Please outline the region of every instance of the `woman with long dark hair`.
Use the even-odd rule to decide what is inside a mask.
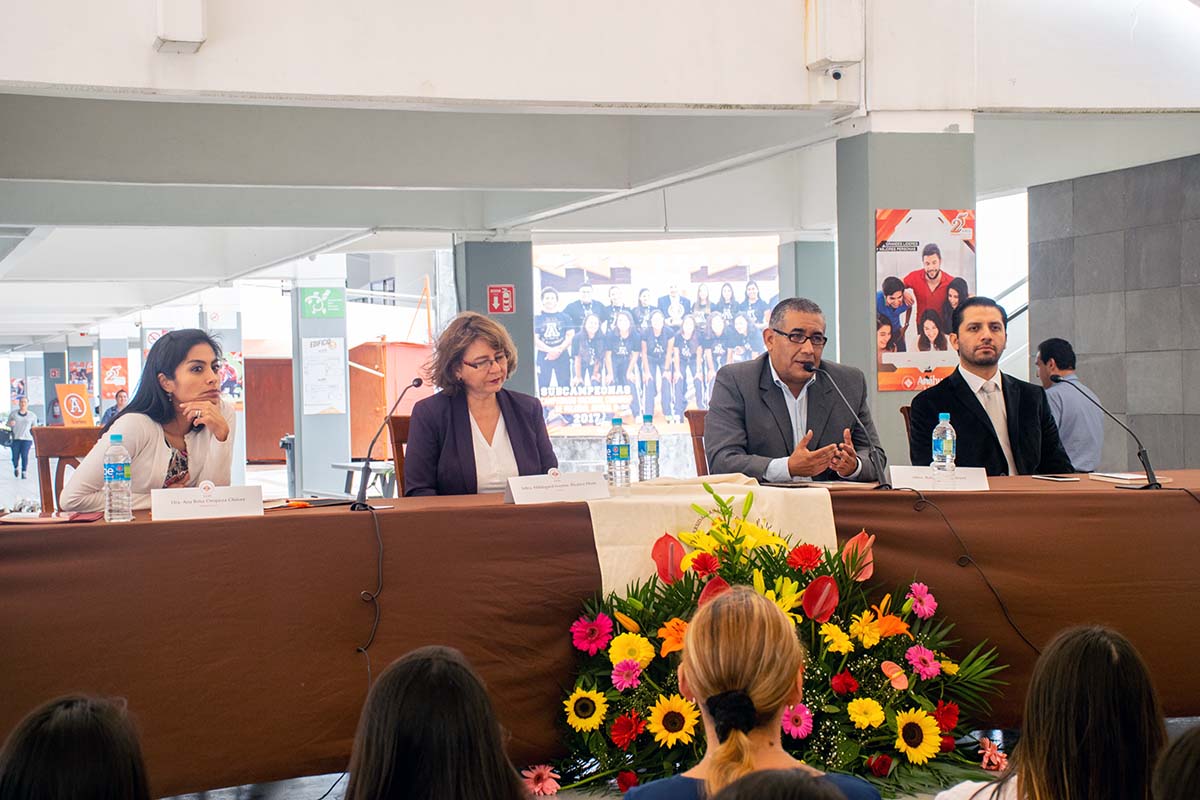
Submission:
[[[921,313],[919,333],[917,340],[918,351],[944,351],[948,349],[947,339],[943,331],[943,323],[938,313],[930,308]]]
[[[640,393],[640,378],[638,364],[641,348],[641,338],[634,325],[632,316],[628,310],[622,309],[615,317],[609,336],[605,356],[605,376],[603,382],[605,386],[628,386],[631,393],[631,409],[634,419],[640,419],[642,405]]]
[[[484,685],[459,651],[447,647],[431,646],[411,651],[384,670],[369,693],[360,718],[348,769],[350,776],[344,800],[526,800],[529,796],[524,784],[504,753],[502,732]]]
[[[676,421],[682,420],[687,406],[686,396],[689,385],[693,387],[695,402],[699,405],[702,400],[701,374],[702,340],[698,331],[694,315],[688,315],[683,318],[680,330],[671,340],[668,347],[667,372],[673,387],[674,399],[672,413]]]
[[[726,325],[732,323],[734,317],[740,309],[740,303],[736,300],[732,283],[726,282],[721,287],[719,299],[713,306],[714,312],[720,314],[724,319]]]
[[[947,290],[946,301],[943,305],[941,317],[946,326],[952,326],[953,312],[959,305],[970,297],[966,280],[961,277],[956,277],[949,283]]]
[[[235,414],[232,402],[222,399],[219,387],[221,360],[221,346],[207,333],[196,328],[167,332],[149,350],[134,398],[103,430],[101,437],[70,478],[62,492],[60,504],[63,511],[98,511],[104,508],[103,459],[111,439],[103,434],[118,435],[131,458],[133,509],[150,507],[150,492],[154,489],[195,486],[206,480],[220,486],[230,485],[235,429]]]
[[[749,280],[745,287],[745,299],[742,308],[754,328],[763,328],[768,324],[771,307],[760,295],[760,288],[755,280]]]
[[[580,332],[572,341],[573,367],[571,385],[587,388],[599,385],[605,352],[605,338],[600,332],[601,322],[597,313],[588,313],[582,322]]]
[[[656,398],[659,402],[663,416],[671,414],[670,399],[662,397],[664,385],[668,384],[667,353],[673,334],[665,325],[665,316],[661,310],[655,309],[652,313],[650,327],[642,336],[641,361],[643,372],[645,414],[654,414]]]

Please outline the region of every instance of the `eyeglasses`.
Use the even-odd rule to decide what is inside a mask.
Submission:
[[[493,366],[498,364],[502,366],[506,366],[508,360],[507,355],[503,354],[495,358],[489,358],[478,360],[474,362],[468,362],[464,361],[463,364],[477,370],[490,370]]]
[[[810,340],[815,348],[823,347],[827,343],[828,339],[824,334],[816,333],[809,335],[802,332],[798,332],[788,333],[771,327],[772,331],[788,339],[792,344],[801,345]]]

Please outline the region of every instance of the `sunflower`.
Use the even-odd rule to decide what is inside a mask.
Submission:
[[[655,658],[655,649],[645,636],[632,633],[626,633],[617,636],[612,640],[609,650],[609,657],[614,666],[625,660],[633,660],[638,662],[643,669]]]
[[[906,755],[909,762],[920,765],[927,762],[939,752],[941,741],[941,734],[936,720],[923,710],[914,709],[896,714],[897,738],[895,744],[897,750]]]
[[[582,732],[596,730],[602,725],[607,712],[607,701],[602,693],[577,687],[570,697],[564,703],[568,723],[575,731]]]
[[[686,744],[692,742],[699,717],[699,712],[695,705],[676,694],[669,697],[660,695],[655,705],[651,708],[647,726],[657,742],[670,748],[678,743]]]

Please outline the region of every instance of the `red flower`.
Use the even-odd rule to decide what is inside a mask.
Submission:
[[[623,750],[627,750],[630,745],[646,729],[646,721],[640,718],[635,710],[618,717],[610,727],[610,736],[615,744]]]
[[[814,579],[806,588],[803,593],[802,604],[805,615],[810,619],[820,623],[828,622],[836,608],[839,601],[839,594],[837,584],[834,578],[830,576],[821,576]]]
[[[943,736],[941,739],[940,752],[945,753],[952,752],[955,748],[955,738],[952,736]]]
[[[710,600],[730,589],[730,585],[722,578],[718,575],[710,578],[699,596],[697,603],[698,607],[703,605]]]
[[[821,549],[811,544],[802,544],[791,551],[787,558],[787,564],[794,569],[798,569],[805,572],[815,569],[822,561],[823,554]]]
[[[632,771],[622,771],[617,774],[616,779],[618,790],[623,793],[628,791],[631,788],[639,784],[637,773]]]
[[[681,577],[682,573],[680,563],[685,553],[682,543],[674,537],[665,533],[653,544],[651,556],[656,564],[659,578],[665,584],[672,584]]]
[[[857,681],[848,670],[846,670],[833,676],[830,682],[832,690],[839,695],[852,694],[858,690],[859,686]]]
[[[694,558],[692,562],[692,569],[700,578],[704,578],[717,572],[720,566],[718,559],[710,553],[702,553]]]
[[[866,764],[873,774],[878,777],[887,777],[892,765],[892,759],[887,754],[878,754],[867,759]]]
[[[960,710],[957,704],[952,702],[947,703],[939,699],[936,709],[932,712],[932,716],[938,724],[940,731],[944,734],[950,734],[958,724]]]

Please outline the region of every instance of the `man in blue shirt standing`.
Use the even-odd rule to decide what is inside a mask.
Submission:
[[[1062,338],[1050,338],[1039,344],[1036,362],[1039,378],[1046,391],[1050,409],[1056,423],[1062,443],[1073,465],[1080,471],[1091,472],[1098,468],[1101,459],[1103,443],[1103,412],[1089,399],[1096,400],[1096,395],[1080,382],[1076,374],[1076,355],[1071,344]],[[1052,383],[1051,376],[1061,376],[1063,383]],[[1074,387],[1062,385],[1067,382]]]

